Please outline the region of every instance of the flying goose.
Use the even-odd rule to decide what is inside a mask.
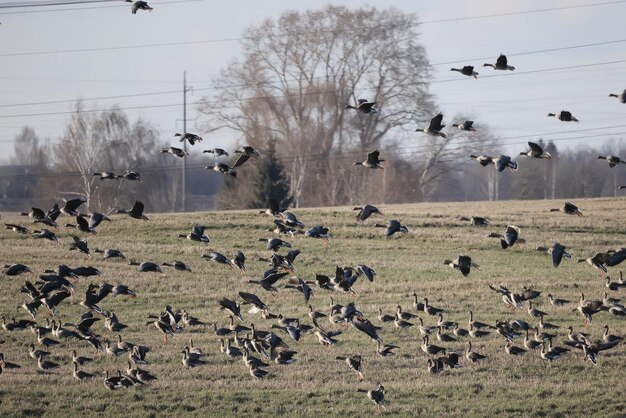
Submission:
[[[476,155],[472,154],[468,156],[470,157],[469,158],[477,160],[480,164],[481,166],[485,167],[492,163],[493,163],[493,157],[492,157],[485,155]]]
[[[429,135],[436,136],[440,136],[446,139],[446,134],[440,131],[446,126],[442,124],[443,117],[443,113],[439,113],[434,117],[432,118],[430,123],[428,127],[422,129],[418,128],[415,132],[423,132]]]
[[[118,214],[127,214],[132,218],[147,221],[149,220],[148,217],[143,214],[144,210],[144,204],[140,201],[136,200],[133,206],[130,210],[126,209],[120,209],[115,212]]]
[[[577,206],[570,202],[565,202],[563,206],[559,208],[554,208],[550,209],[550,212],[554,212],[559,211],[565,214],[572,215],[583,216],[583,214],[579,208]]]
[[[518,164],[510,159],[511,157],[504,155],[499,155],[495,158],[493,158],[491,162],[495,165],[498,172],[502,172],[507,166],[512,172],[516,172],[518,169]]]
[[[492,224],[491,223],[487,218],[474,216],[470,217],[461,216],[460,218],[459,216],[459,220],[464,221],[470,221],[472,225],[477,226],[489,226]]]
[[[164,147],[161,149],[161,153],[169,153],[178,157],[182,158],[190,154],[187,153],[187,152],[180,148],[169,146],[171,147]]]
[[[101,181],[102,180],[117,180],[121,178],[123,176],[115,174],[112,172],[106,171],[102,171],[104,172],[95,172],[91,175],[95,176],[99,176]]]
[[[77,199],[73,199],[65,201],[65,203],[64,207],[60,209],[60,212],[66,215],[74,217],[74,216],[78,216],[80,214],[77,210],[78,207],[84,203],[86,203],[86,200],[83,200],[79,198]]]
[[[130,0],[124,0],[127,2],[131,3],[131,10],[132,14],[136,14],[138,10],[145,10],[151,12],[152,12],[153,8],[149,6],[147,2],[142,0],[134,0],[136,1]]]
[[[559,120],[561,121],[568,122],[574,121],[575,122],[579,122],[579,120],[572,115],[570,111],[561,110],[563,111],[561,111],[557,113],[548,113],[547,116],[550,117],[554,117]]]
[[[353,106],[349,104],[344,108],[349,109],[354,109],[360,112],[368,114],[369,113],[378,113],[378,110],[375,108],[376,102],[370,102],[365,99],[358,99],[357,102],[357,106]]]
[[[140,173],[131,170],[127,170],[127,171],[122,177],[130,181],[136,181],[140,182],[142,181]]]
[[[536,143],[529,141],[528,144],[530,148],[530,151],[520,152],[520,155],[527,156],[532,158],[547,159],[551,159],[551,157],[550,153],[544,151],[541,146]]]
[[[519,246],[525,244],[526,240],[520,237],[519,238],[520,228],[513,225],[507,225],[506,231],[502,234],[494,233],[489,234],[488,237],[500,239],[501,246],[504,250],[516,244]]]
[[[459,255],[458,259],[452,260],[445,259],[443,262],[444,265],[448,265],[453,268],[460,271],[463,274],[466,278],[469,274],[472,267],[479,269],[479,265],[472,261],[471,257],[463,255]]]
[[[199,136],[195,134],[191,133],[185,133],[183,134],[177,133],[173,136],[178,137],[180,137],[179,141],[182,143],[186,140],[188,141],[191,146],[192,146],[197,142],[201,142],[203,139]]]
[[[375,151],[368,153],[366,161],[352,163],[355,166],[362,165],[368,168],[375,169],[379,169],[384,170],[384,167],[381,166],[380,163],[386,161],[383,159],[379,159],[380,152],[376,149]]]
[[[619,158],[621,157],[615,156],[602,156],[598,155],[597,159],[602,159],[607,161],[610,168],[612,168],[619,164],[626,164],[626,160]]]
[[[362,221],[364,221],[374,214],[383,215],[381,211],[377,208],[374,206],[367,204],[365,206],[361,207],[354,207],[353,210],[358,210],[359,212],[356,217],[357,222]]]
[[[609,94],[609,97],[616,97],[622,104],[626,104],[626,91],[625,89],[622,93],[618,94]]]
[[[508,65],[507,57],[503,54],[500,54],[495,64],[487,63],[483,64],[483,68],[484,67],[488,66],[493,68],[496,70],[507,70],[514,71],[515,67]]]
[[[467,66],[463,66],[461,69],[455,68],[451,68],[450,71],[454,71],[459,72],[464,75],[467,76],[477,79],[479,74],[478,72],[474,71],[474,67],[469,65],[465,65]]]
[[[212,154],[216,157],[225,156],[229,156],[229,153],[223,149],[219,148],[213,148],[211,149],[203,150],[203,153],[208,153]]]
[[[473,126],[474,121],[468,120],[465,121],[459,124],[452,124],[452,128],[453,127],[457,128],[462,131],[466,131],[474,133],[476,133],[476,129]]]
[[[178,234],[178,238],[185,238],[189,240],[196,241],[204,243],[210,243],[209,237],[204,234],[206,226],[199,225],[195,225],[190,233],[186,235],[182,234]]]
[[[409,233],[409,229],[396,220],[389,220],[386,225],[382,224],[375,224],[375,227],[386,228],[383,234],[387,237],[393,236],[396,232]]]

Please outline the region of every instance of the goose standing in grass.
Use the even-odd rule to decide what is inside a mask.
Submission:
[[[570,300],[555,298],[552,294],[548,294],[548,298],[550,303],[554,306],[559,307],[561,307],[571,302]]]
[[[57,369],[61,366],[60,365],[56,363],[49,361],[43,360],[43,356],[40,355],[38,358],[38,368],[43,371],[46,372]]]
[[[458,128],[459,130],[469,132],[476,133],[476,129],[473,127],[474,121],[468,120],[465,121],[459,124],[452,124],[452,127]]]
[[[507,339],[504,347],[506,353],[512,356],[521,356],[525,354],[526,354],[527,350],[514,346],[513,346],[511,341]]]
[[[530,148],[530,150],[522,152],[520,152],[520,155],[527,156],[532,158],[545,159],[551,159],[551,154],[547,152],[545,152],[541,146],[539,144],[529,141],[528,144]]]
[[[465,356],[467,360],[472,362],[473,363],[478,363],[483,360],[487,358],[487,356],[478,353],[474,351],[472,351],[472,345],[470,341],[468,341],[468,346],[465,351]]]
[[[442,124],[443,117],[443,113],[439,113],[434,117],[432,118],[428,127],[422,129],[418,128],[415,132],[423,132],[429,135],[436,136],[441,136],[442,138],[446,138],[446,134],[440,131],[446,126]]]
[[[379,414],[382,410],[386,410],[385,403],[385,389],[383,385],[379,383],[376,390],[371,390],[357,389],[357,392],[366,393],[369,399],[376,405],[376,409]]]
[[[458,259],[452,260],[447,259],[443,261],[443,265],[448,265],[453,268],[460,271],[463,275],[463,276],[467,277],[470,272],[472,267],[479,269],[479,265],[472,261],[471,257],[463,255],[459,255]]]
[[[625,104],[626,104],[626,90],[623,90],[623,92],[619,94],[615,94],[611,93],[608,97],[614,97],[618,99],[620,103]]]
[[[462,74],[466,76],[472,77],[476,79],[478,78],[479,73],[475,71],[474,72],[474,67],[469,65],[466,65],[459,69],[460,68],[451,68],[450,71],[460,72]]]
[[[133,260],[132,260],[127,264],[135,266],[138,266],[137,270],[140,272],[156,272],[164,274],[161,268],[157,263],[147,261],[145,262],[139,263]]]
[[[384,167],[381,166],[380,163],[386,161],[383,159],[379,159],[380,152],[376,149],[375,151],[368,153],[366,161],[352,163],[355,166],[361,165],[371,169],[379,169],[384,170]]]
[[[514,71],[515,67],[508,65],[508,61],[506,56],[504,54],[500,54],[495,64],[487,63],[483,64],[483,67],[491,67],[495,69],[496,70],[505,70]]]
[[[375,106],[377,102],[369,102],[368,100],[364,99],[358,99],[357,101],[357,105],[355,106],[349,105],[351,104],[346,105],[345,109],[354,109],[358,111],[359,112],[367,114],[372,113],[378,113],[378,111]]]
[[[550,212],[554,212],[559,211],[565,214],[572,215],[583,216],[582,212],[577,206],[570,202],[565,202],[563,206],[559,208],[554,208],[550,209]]]
[[[626,160],[624,160],[617,156],[602,156],[598,155],[597,159],[602,159],[607,161],[610,168],[612,168],[619,164],[626,164]]]
[[[143,214],[144,210],[144,204],[140,201],[136,200],[134,204],[130,210],[126,209],[120,209],[115,212],[118,214],[126,214],[132,218],[147,221],[149,220],[148,217]]]
[[[138,10],[144,10],[150,12],[152,12],[153,8],[149,6],[147,2],[142,0],[124,0],[127,2],[131,3],[131,12],[132,14],[136,14]]]
[[[548,113],[547,116],[550,117],[554,117],[560,121],[569,122],[573,121],[574,122],[579,122],[579,120],[573,116],[571,112],[563,110],[557,113]]]
[[[382,224],[375,224],[375,227],[385,228],[384,233],[385,237],[390,237],[396,233],[399,232],[405,233],[409,233],[409,229],[396,220],[389,220],[386,225]]]
[[[180,158],[182,158],[189,155],[187,152],[180,148],[169,146],[171,147],[164,147],[161,149],[161,153],[169,153]]]
[[[183,134],[177,133],[173,136],[181,138],[179,140],[181,143],[187,140],[192,147],[196,142],[200,143],[203,139],[199,136],[195,134],[191,133],[185,133]]]
[[[394,356],[396,353],[392,350],[399,349],[399,347],[395,345],[383,344],[381,341],[377,342],[377,354],[381,356],[382,357]]]
[[[208,153],[213,154],[216,158],[222,156],[229,156],[229,153],[223,149],[219,148],[215,148],[211,149],[203,150],[203,153]]]
[[[354,207],[353,210],[358,210],[359,212],[356,217],[357,222],[362,221],[360,222],[364,221],[370,217],[370,216],[375,214],[379,215],[383,215],[381,211],[376,207],[368,204],[364,205],[366,206],[360,207]]]

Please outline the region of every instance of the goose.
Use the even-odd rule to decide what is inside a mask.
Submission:
[[[178,238],[185,238],[189,240],[205,243],[209,243],[210,241],[209,237],[204,234],[204,230],[208,227],[200,225],[195,225],[190,233],[186,235],[184,234],[178,234]]]
[[[135,181],[142,182],[141,176],[138,172],[130,170],[127,170],[125,174],[121,176],[125,179],[129,181]]]
[[[424,297],[423,299],[424,303],[423,309],[424,313],[425,313],[432,316],[436,316],[442,313],[445,313],[444,309],[434,307],[429,305],[428,298]]]
[[[474,226],[489,226],[492,224],[491,223],[488,219],[483,217],[473,216],[469,217],[461,216],[460,215],[459,220],[464,221],[468,221]]]
[[[364,99],[358,99],[357,101],[357,105],[353,106],[349,104],[344,107],[347,109],[354,109],[358,111],[359,112],[367,114],[370,113],[378,113],[378,111],[375,106],[377,102],[369,102],[368,100]]]
[[[429,344],[429,338],[427,335],[423,336],[422,341],[421,348],[423,352],[429,355],[445,354],[446,353],[446,349],[435,345]]]
[[[478,363],[483,360],[487,358],[487,356],[480,354],[476,352],[472,351],[472,345],[470,341],[468,341],[468,347],[466,348],[465,355],[466,359],[472,362],[473,363]]]
[[[365,206],[361,207],[354,207],[353,210],[358,210],[359,212],[356,217],[357,222],[362,221],[364,221],[370,217],[370,216],[375,214],[383,216],[383,214],[379,209],[374,206],[367,204]]]
[[[203,150],[203,153],[208,153],[212,154],[216,157],[225,156],[229,156],[229,153],[223,149],[219,148],[215,148],[211,149]]]
[[[179,142],[183,143],[186,139],[192,147],[196,142],[200,143],[203,139],[203,138],[195,134],[191,133],[186,133],[182,134],[178,133],[175,133],[174,136],[176,137],[180,137]]]
[[[432,359],[428,359],[427,362],[427,368],[428,372],[432,374],[436,374],[444,371],[444,363],[442,359],[441,358]]]
[[[135,266],[138,266],[137,271],[142,272],[157,272],[163,274],[164,274],[160,266],[153,262],[146,261],[146,262],[139,263],[133,260],[132,260],[127,264]]]
[[[474,121],[468,120],[465,121],[459,124],[452,124],[452,128],[453,127],[460,129],[458,130],[471,132],[475,134],[477,130],[473,127]]]
[[[87,364],[93,361],[93,359],[91,358],[86,357],[78,356],[76,350],[72,350],[72,362],[82,366],[83,365]]]
[[[504,54],[500,54],[500,55],[497,59],[495,64],[487,63],[483,64],[483,67],[491,67],[495,69],[496,70],[505,70],[514,71],[515,67],[508,65],[508,61],[506,56]]]
[[[606,261],[606,265],[610,267],[616,266],[625,260],[626,260],[626,248],[618,248],[620,249],[608,251],[607,253],[611,255],[610,256]],[[622,277],[620,271],[620,278]]]
[[[386,410],[384,398],[385,396],[385,389],[383,385],[379,383],[377,389],[371,390],[357,389],[357,392],[366,393],[368,398],[376,405],[376,409],[379,414],[382,410]]]
[[[189,155],[187,152],[180,148],[169,146],[171,147],[164,147],[161,149],[161,153],[169,153],[175,156],[182,158]]]
[[[446,134],[440,131],[446,126],[442,124],[443,117],[443,113],[439,113],[434,117],[432,118],[430,123],[428,127],[422,129],[420,128],[417,129],[416,132],[423,132],[429,135],[436,136],[441,136],[442,138],[446,138]]]
[[[297,218],[293,213],[286,210],[279,212],[279,216],[283,219],[285,225],[289,227],[293,227],[304,228],[305,224],[297,219]]]
[[[443,261],[443,265],[448,265],[456,270],[459,270],[463,276],[467,277],[470,272],[472,267],[478,269],[479,269],[479,265],[473,261],[472,261],[471,257],[463,255],[459,255],[458,259],[452,260],[447,259]]]
[[[130,210],[126,209],[119,209],[115,212],[118,214],[127,214],[132,218],[147,221],[149,220],[148,217],[143,214],[144,210],[144,205],[141,201],[137,200],[134,204]]]
[[[105,171],[101,172],[96,172],[92,173],[92,176],[100,177],[100,180],[117,180],[121,178],[123,176],[108,171]]]
[[[619,164],[626,164],[626,160],[619,158],[621,157],[615,156],[602,156],[598,155],[597,159],[602,159],[607,161],[610,168],[612,168]]]
[[[381,356],[382,357],[392,356],[396,354],[393,350],[398,349],[399,349],[399,347],[395,345],[384,344],[378,340],[377,345],[377,354]]]
[[[35,220],[42,220],[46,218],[46,214],[42,209],[34,207],[31,207],[31,208],[30,212],[23,212],[19,213],[19,216],[27,216]]]
[[[474,71],[474,67],[469,65],[465,65],[467,66],[463,66],[461,69],[455,68],[451,68],[450,71],[454,71],[459,72],[464,75],[467,76],[477,79],[479,74],[478,72]]]
[[[609,328],[608,324],[603,326],[604,331],[603,336],[603,342],[608,343],[608,342],[621,341],[625,338],[624,337],[615,335],[609,334]]]
[[[558,267],[563,259],[571,259],[572,255],[566,251],[566,247],[558,243],[555,243],[550,247],[549,252],[552,256],[553,266]]]
[[[480,329],[485,328],[494,328],[493,326],[477,321],[475,321],[473,315],[473,311],[469,311],[469,315],[470,315],[469,319],[468,324],[470,328]]]
[[[31,269],[27,266],[23,264],[17,263],[15,264],[9,265],[5,264],[3,273],[8,276],[15,276],[26,273],[33,273]]]
[[[358,264],[354,266],[355,273],[356,271],[357,276],[364,275],[370,282],[374,282],[374,278],[376,275],[376,271],[373,269],[363,264]]]
[[[559,211],[565,214],[572,215],[583,216],[582,212],[577,206],[570,202],[566,201],[562,207],[558,208],[554,208],[550,209],[550,212],[554,212]]]
[[[149,6],[147,2],[142,0],[125,0],[125,2],[127,2],[131,3],[131,10],[132,14],[136,14],[138,10],[145,10],[151,12],[152,12],[153,8]]]
[[[251,157],[260,158],[260,152],[254,148],[250,146],[243,146],[240,150],[236,150],[233,152],[240,154],[243,156]]]
[[[533,158],[544,159],[550,159],[552,158],[550,153],[544,151],[540,145],[536,143],[529,141],[528,144],[530,148],[530,150],[528,151],[520,152],[520,156],[521,155]]]
[[[543,330],[554,329],[558,329],[559,327],[559,326],[552,324],[543,322],[543,315],[540,315],[539,320],[538,327]]]
[[[395,317],[387,314],[383,314],[382,309],[383,308],[379,308],[379,313],[377,317],[379,321],[384,322],[391,322],[395,321]]]
[[[579,120],[572,115],[570,111],[561,110],[563,111],[561,111],[557,113],[548,113],[547,116],[550,117],[554,117],[559,120],[561,121],[568,122],[574,121],[575,122],[579,122]]]
[[[595,253],[594,255],[588,258],[584,259],[578,259],[577,263],[586,262],[596,269],[600,270],[601,274],[607,275],[608,271],[604,264],[606,257],[606,253]]]
[[[541,358],[543,359],[551,362],[561,357],[561,353],[552,349],[548,349],[548,348],[545,341],[544,341],[540,343],[542,348],[541,351]]]
[[[5,223],[5,229],[11,230],[17,233],[22,234],[29,234],[30,230],[29,229],[25,227],[20,225],[14,224]]]
[[[50,371],[56,369],[57,369],[61,366],[59,364],[49,361],[47,361],[43,360],[43,356],[40,355],[38,358],[38,368],[43,371],[45,372]]]
[[[111,390],[116,390],[124,388],[128,388],[134,386],[131,380],[121,376],[120,372],[118,376],[109,376],[108,370],[104,372],[105,378],[104,383],[105,387]],[[128,1],[130,0],[125,0]]]
[[[190,356],[189,349],[188,347],[184,347],[186,348],[180,352],[183,354],[182,360],[182,364],[187,368],[193,368],[204,365],[208,362],[195,358],[195,359]]]
[[[493,157],[492,157],[485,155],[478,155],[478,156],[470,153],[469,158],[477,160],[481,166],[485,167],[493,163]]]
[[[398,328],[405,329],[403,328],[408,328],[414,325],[414,324],[404,320],[398,315],[397,314],[394,321],[394,325]]]
[[[532,304],[533,303],[529,301],[529,305],[527,309],[528,314],[533,317],[538,317],[536,318],[542,317],[548,315],[548,314],[535,308],[533,308]]]
[[[534,340],[529,339],[529,331],[528,329],[525,331],[524,346],[527,350],[534,350],[540,347],[541,343]]]
[[[473,338],[482,338],[487,336],[491,334],[491,332],[487,331],[482,331],[478,329],[474,328],[474,326],[470,323],[469,335]]]
[[[494,164],[498,172],[502,172],[508,167],[512,173],[518,171],[518,164],[514,161],[511,160],[511,157],[504,155],[499,155],[495,158],[493,158],[491,162]]]
[[[31,343],[28,347],[29,347],[29,353],[30,357],[34,359],[38,359],[40,356],[43,357],[50,355],[51,353],[47,351],[43,351],[41,350],[35,349],[35,345]]]
[[[90,253],[90,249],[88,246],[88,241],[79,237],[74,235],[70,235],[73,240],[73,241],[70,245],[69,249],[70,251],[74,250],[78,250],[83,253],[86,254],[90,259],[91,257]]]
[[[233,177],[237,177],[237,173],[234,169],[234,167],[232,167],[227,164],[219,162],[215,162],[213,166],[206,166],[205,169],[207,169],[215,171],[222,174],[229,175]]]
[[[501,246],[504,250],[516,244],[519,246],[524,245],[526,241],[524,238],[519,237],[520,229],[519,227],[512,225],[507,225],[506,231],[502,234],[494,233],[489,233],[488,237],[500,239]]]
[[[513,346],[511,341],[506,339],[506,343],[504,347],[507,354],[514,356],[521,356],[525,354],[526,354],[527,350],[517,347]]]
[[[76,199],[66,200],[64,206],[60,210],[60,212],[68,216],[73,216],[71,217],[77,216],[80,214],[77,210],[79,206],[80,206],[84,203],[86,203],[86,200],[83,200],[79,198]]]
[[[611,278],[608,276],[607,275],[606,280],[605,287],[612,291],[619,291],[622,287],[626,287],[624,285],[619,283],[620,282],[611,282]]]
[[[104,258],[102,259],[107,260],[115,258],[120,258],[125,260],[127,259],[125,255],[124,255],[122,251],[115,249],[108,249],[102,250],[98,249],[94,249],[95,254],[96,253],[102,253]]]
[[[362,357],[359,353],[348,357],[342,356],[336,356],[335,359],[345,361],[345,362],[351,370],[355,372],[358,380],[361,381],[363,380]]]
[[[240,306],[237,302],[224,298],[220,300],[219,301],[220,309],[225,310],[231,315],[238,318],[243,322],[243,318],[241,315],[240,310]]]
[[[444,330],[450,330],[454,329],[456,325],[459,325],[455,322],[449,321],[444,321],[443,318],[443,313],[442,315],[441,313],[437,315],[438,319],[437,326],[442,328]]]
[[[263,242],[267,242],[266,247],[268,250],[276,252],[277,251],[282,247],[292,248],[290,243],[278,238],[269,238],[267,239],[263,238],[259,238],[258,241]]]
[[[318,338],[319,343],[324,346],[330,347],[336,345],[337,341],[337,340],[331,337],[329,333],[323,332],[318,329],[314,333]]]
[[[622,104],[626,104],[626,91],[625,89],[622,93],[618,94],[609,94],[608,98],[609,97],[614,97],[618,99]]]
[[[384,232],[385,237],[390,237],[396,233],[399,232],[405,233],[409,233],[409,228],[401,224],[398,220],[389,220],[386,225],[382,224],[375,224],[375,227],[386,228]]]
[[[465,337],[469,335],[469,333],[466,329],[460,328],[459,327],[458,323],[455,323],[455,324],[452,330],[453,334],[458,337]]]
[[[441,333],[443,328],[441,327],[437,327],[436,336],[439,341],[444,342],[453,342],[457,341],[457,339],[446,334],[443,334]]]
[[[384,167],[381,166],[380,163],[386,161],[383,159],[379,159],[380,152],[376,149],[375,151],[368,153],[366,161],[352,163],[355,166],[361,165],[371,169],[379,169],[384,170]]]
[[[92,374],[79,370],[79,364],[75,362],[73,362],[73,376],[80,381],[83,381],[92,378],[93,376]]]
[[[569,300],[556,298],[551,294],[547,294],[548,298],[551,304],[554,306],[560,307],[565,305],[566,304],[570,303],[570,301]]]

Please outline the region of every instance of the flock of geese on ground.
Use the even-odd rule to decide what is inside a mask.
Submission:
[[[473,348],[472,341],[492,337],[501,338],[506,355],[519,356],[535,350],[543,360],[553,362],[573,349],[583,352],[582,358],[597,365],[600,352],[619,346],[624,337],[611,334],[607,325],[600,341],[569,326],[564,348],[555,344],[559,327],[544,321],[549,312],[539,310],[532,304],[543,292],[527,287],[516,293],[504,286],[489,286],[511,310],[522,309],[530,318],[488,323],[478,321],[470,310],[466,328],[462,323],[449,320],[445,309],[431,305],[426,297],[420,299],[415,292],[412,296],[412,309],[404,310],[398,304],[394,313],[365,313],[353,302],[343,305],[334,302],[316,311],[309,300],[314,292],[343,293],[356,297],[355,285],[360,277],[372,283],[378,274],[372,267],[362,264],[346,267],[337,266],[333,275],[316,274],[314,281],[304,280],[296,274],[299,253],[287,239],[299,237],[322,239],[327,244],[331,238],[328,228],[318,225],[308,229],[291,211],[280,207],[275,200],[270,200],[269,208],[259,212],[273,217],[272,231],[280,237],[258,238],[272,255],[259,259],[270,266],[261,279],[248,278],[251,292],[238,292],[236,297],[219,299],[218,304],[231,324],[221,328],[212,323],[213,334],[220,339],[222,353],[232,359],[240,358],[251,377],[260,379],[268,375],[271,361],[279,365],[290,365],[298,360],[294,345],[309,333],[315,335],[320,344],[331,348],[339,343],[341,334],[353,329],[362,333],[372,340],[375,353],[383,357],[393,356],[401,347],[383,342],[380,332],[390,326],[400,329],[417,328],[421,336],[421,350],[427,355],[426,368],[432,374],[447,373],[451,369],[488,360],[487,356]],[[77,355],[82,346],[115,357],[128,355],[126,373],[104,371],[104,385],[111,390],[146,384],[158,378],[146,369],[152,348],[132,343],[122,337],[128,327],[116,313],[106,307],[107,297],[137,297],[136,292],[123,284],[89,283],[81,296],[76,288],[78,277],[98,278],[103,273],[90,265],[73,268],[62,264],[56,269],[43,271],[34,282],[26,280],[20,290],[28,299],[21,305],[27,318],[18,320],[2,315],[2,328],[8,333],[29,330],[35,335],[27,351],[42,372],[53,372],[63,366],[47,359],[51,354],[63,359],[62,351],[71,354],[72,376],[81,381],[92,379],[94,374],[81,370],[93,359]],[[606,291],[602,300],[589,300],[582,293],[577,303],[548,294],[549,303],[556,309],[566,306],[581,315],[586,325],[592,324],[592,317],[600,313],[626,318],[626,310],[619,299],[607,296],[626,287],[624,278],[612,282],[607,269],[616,266],[626,259],[626,247],[605,251],[577,261],[589,263],[606,278]],[[19,215],[33,217],[34,223],[57,229],[60,213],[72,217],[76,220],[63,226],[95,236],[102,221],[112,222],[110,218],[100,213],[79,213],[79,207],[86,201],[74,198],[61,206],[55,204],[47,213],[37,207]],[[163,336],[165,343],[187,327],[206,327],[209,323],[193,316],[186,309],[176,310],[168,305],[162,312],[151,315],[147,323]],[[190,232],[178,234],[179,238],[201,243],[207,250],[202,258],[237,270],[247,278],[246,257],[240,249],[231,257],[212,249],[204,226],[195,225]],[[273,311],[263,299],[292,291],[299,292],[308,311],[309,321],[284,316]],[[68,250],[78,250],[90,258],[95,254],[103,254],[104,260],[128,258],[118,249],[91,249],[86,239],[72,234]],[[139,263],[131,259],[127,264],[136,266],[140,273],[162,273],[167,266],[186,273],[193,270],[180,260],[159,264],[148,261]],[[493,232],[486,236],[499,239],[502,250],[526,244],[519,227],[508,225],[503,233]],[[206,365],[204,351],[190,340],[189,345],[181,347],[182,363],[187,369]],[[49,228],[32,231],[25,225],[5,223],[7,230],[60,244],[55,234]],[[60,321],[63,300],[79,296],[86,313],[67,322]],[[460,255],[454,260],[443,260],[444,264],[467,276],[480,265],[468,255]],[[363,358],[360,353],[336,356],[363,381],[364,375]],[[571,255],[563,245],[556,243],[549,248],[539,247],[538,251],[550,254],[555,267]],[[397,233],[409,233],[409,228],[393,218],[384,224],[374,222],[373,227],[385,228],[383,235],[388,238]],[[385,387],[379,383],[374,389],[362,389],[381,412],[385,405]],[[250,306],[249,314],[260,313],[263,318],[274,322],[270,329],[263,330],[244,318],[243,305]],[[382,216],[382,212],[373,205],[357,207],[356,222],[363,223],[374,215]],[[36,275],[24,264],[4,265],[4,276]],[[142,202],[136,202],[131,210],[121,209],[116,212],[140,220],[147,220]],[[550,209],[569,215],[582,216],[582,210],[567,201],[562,207]],[[490,221],[482,217],[461,217],[461,221],[468,222],[477,227],[490,228]],[[9,361],[10,355],[0,354],[0,371],[21,367]],[[448,346],[464,340],[467,344],[463,353]],[[45,325],[38,321],[41,309],[46,309]],[[99,320],[103,323],[106,332],[92,328]],[[523,338],[523,348],[513,342]],[[281,255],[282,248],[289,250]]]

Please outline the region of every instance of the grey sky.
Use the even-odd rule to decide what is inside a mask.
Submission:
[[[435,71],[431,89],[447,122],[457,113],[470,114],[478,127],[485,122],[510,145],[508,149],[524,148],[523,142],[539,138],[554,139],[586,136],[587,138],[558,140],[558,146],[574,146],[581,143],[596,144],[626,132],[626,107],[607,95],[626,89],[626,36],[622,24],[626,11],[626,1],[500,1],[496,0],[450,1],[376,1],[376,7],[394,6],[404,11],[417,13],[422,22],[421,39]],[[50,137],[53,143],[62,133],[69,115],[7,117],[13,115],[66,112],[71,109],[71,102],[30,106],[12,106],[16,104],[171,91],[182,89],[182,74],[186,69],[189,83],[196,89],[188,99],[192,103],[205,94],[200,89],[210,87],[209,78],[240,51],[236,41],[203,42],[174,46],[26,55],[15,54],[138,45],[232,39],[240,37],[245,28],[267,17],[276,18],[285,10],[318,8],[330,3],[352,7],[368,4],[360,1],[313,2],[232,0],[228,1],[148,2],[156,10],[131,15],[129,3],[115,2],[92,5],[0,10],[0,149],[5,162],[13,153],[13,139],[23,125],[33,126],[40,137]],[[126,111],[133,119],[139,116],[155,123],[165,140],[181,129],[182,106],[166,106],[182,103],[182,93],[87,101],[87,107],[104,108],[116,104],[122,107],[145,107]],[[506,73],[481,67],[484,62],[493,62],[502,51],[517,71]],[[474,65],[480,74],[478,81],[449,71],[451,66]],[[577,124],[559,122],[545,114],[569,109],[581,122]],[[224,133],[206,136],[205,146],[222,145],[231,138]],[[624,41],[595,46],[521,55],[527,52],[614,41]],[[516,12],[553,9],[557,10],[521,14]],[[538,71],[561,67],[578,67],[551,71]],[[195,108],[190,106],[190,117],[195,118]],[[423,138],[416,132],[416,145]],[[196,131],[192,121],[187,131]],[[616,61],[624,62],[580,67]],[[600,4],[592,7],[574,6]],[[501,16],[476,18],[496,14]]]

